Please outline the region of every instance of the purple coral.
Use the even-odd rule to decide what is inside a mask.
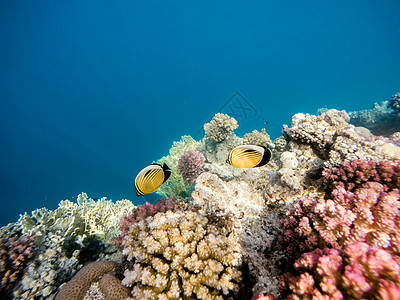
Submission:
[[[372,247],[363,242],[358,242],[346,246],[345,250],[333,249],[327,249],[323,250],[317,249],[310,253],[303,254],[301,258],[296,261],[294,267],[300,274],[296,276],[288,273],[284,275],[284,279],[280,285],[281,296],[291,299],[400,299],[400,266],[389,252],[383,249]]]
[[[281,221],[285,232],[279,239],[287,254],[295,257],[302,253],[326,247],[342,248],[346,245],[358,241],[366,242],[373,246],[386,248],[394,254],[400,255],[400,231],[399,227],[400,221],[400,161],[389,161],[378,163],[356,160],[349,163],[344,163],[342,168],[335,168],[330,171],[326,170],[323,173],[331,192],[327,194],[326,198],[315,199],[301,198],[287,214],[287,218]]]
[[[14,286],[21,278],[23,274],[23,271],[28,261],[32,256],[34,252],[34,241],[33,237],[13,232],[7,237],[2,237],[0,240],[0,277],[1,281],[0,288],[0,292],[6,290],[11,291]]]
[[[203,172],[205,161],[205,157],[203,153],[199,151],[195,150],[187,150],[180,158],[178,164],[178,169],[183,177],[184,182],[188,185],[193,184],[197,177]]]
[[[128,233],[129,229],[133,223],[136,223],[143,220],[149,216],[153,216],[158,213],[161,212],[171,211],[175,212],[178,210],[178,206],[175,202],[173,197],[166,200],[162,198],[156,204],[152,204],[148,202],[142,205],[137,206],[132,210],[132,214],[127,216],[122,217],[119,226],[120,224],[121,235],[116,238],[113,245],[120,247],[123,237]]]

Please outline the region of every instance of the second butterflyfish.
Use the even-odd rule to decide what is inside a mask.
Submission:
[[[229,164],[237,168],[245,169],[249,168],[260,167],[266,165],[270,161],[272,154],[270,150],[266,146],[250,145],[242,145],[238,146],[231,150],[226,161]]]
[[[153,192],[157,191],[162,184],[167,181],[171,174],[171,170],[165,163],[162,165],[154,163],[141,170],[138,174],[135,179],[135,190],[137,196],[141,196],[153,193]]]

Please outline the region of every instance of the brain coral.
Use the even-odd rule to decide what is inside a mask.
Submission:
[[[180,299],[185,298],[208,299],[224,299],[222,295],[231,295],[238,292],[238,284],[241,279],[241,273],[238,269],[241,264],[241,249],[237,232],[229,230],[228,226],[219,226],[215,219],[204,217],[192,211],[174,212],[160,213],[132,225],[129,233],[122,242],[125,247],[123,252],[133,264],[132,268],[125,271],[124,275],[123,284],[133,287],[133,295],[135,299]]]
[[[122,285],[120,280],[110,273],[107,273],[100,279],[99,284],[100,288],[104,294],[106,300],[121,300],[125,299],[130,298],[130,294],[129,289],[128,289]]]
[[[61,288],[56,297],[55,300],[79,300],[83,298],[86,292],[94,281],[96,281],[103,275],[112,271],[117,267],[117,263],[112,261],[99,261],[97,262],[90,263],[84,267],[67,283]]]
[[[210,122],[204,125],[205,135],[205,139],[207,139],[216,142],[220,142],[226,139],[227,137],[232,134],[234,129],[238,127],[237,121],[233,118],[229,117],[227,114],[217,113]]]

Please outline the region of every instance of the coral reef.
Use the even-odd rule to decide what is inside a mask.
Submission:
[[[304,254],[294,265],[295,269],[301,274],[297,276],[287,273],[280,287],[282,297],[290,299],[383,299],[399,299],[400,295],[400,266],[388,252],[383,249],[376,248],[362,242],[356,242],[345,247],[344,251],[335,249],[314,250],[313,252]]]
[[[61,287],[60,291],[57,294],[55,300],[81,300],[84,296],[86,292],[94,281],[98,281],[103,275],[108,273],[112,271],[117,267],[117,263],[110,261],[99,261],[97,262],[93,262],[87,265],[77,272],[75,276],[71,280]]]
[[[205,139],[218,143],[224,141],[228,136],[233,135],[233,130],[239,127],[238,126],[237,121],[233,118],[230,117],[226,114],[218,113],[211,119],[210,123],[206,123],[204,126],[205,135]]]
[[[0,297],[3,298],[12,291],[14,287],[22,277],[24,269],[29,261],[32,257],[34,252],[34,246],[33,237],[21,233],[19,226],[9,225],[1,229],[0,234],[0,287]]]
[[[239,127],[235,119],[219,113],[205,127],[205,138],[197,142],[189,136],[183,136],[158,163],[166,163],[172,170],[171,178],[156,191],[165,198],[156,204],[147,203],[136,207],[129,200],[113,201],[91,199],[83,192],[74,203],[65,199],[56,210],[39,209],[0,230],[0,297],[19,299],[126,299],[331,299],[398,299],[400,290],[400,134],[386,131],[375,137],[376,131],[350,124],[356,114],[326,109],[317,116],[302,114],[293,115],[291,128],[284,126],[283,135],[272,142],[265,130],[250,132],[239,138],[233,131]],[[274,153],[266,166],[242,170],[229,165],[225,160],[232,148],[245,144],[266,145]],[[399,97],[396,93],[385,106],[376,106],[376,111],[390,111],[392,117],[398,114]]]
[[[183,136],[180,141],[174,142],[172,146],[169,151],[169,155],[163,157],[156,162],[160,164],[166,163],[171,170],[171,175],[168,181],[163,184],[157,191],[157,193],[166,199],[173,197],[178,200],[183,200],[189,196],[190,196],[191,188],[185,184],[183,178],[178,169],[178,165],[179,159],[186,151],[191,150],[196,150],[204,147],[204,143],[196,141],[190,136]]]
[[[205,161],[205,157],[202,152],[195,150],[188,150],[179,158],[178,169],[182,176],[185,184],[189,185],[193,183],[198,176],[203,172],[204,168]]]
[[[241,249],[236,232],[227,226],[220,224],[218,218],[204,217],[192,211],[160,213],[132,225],[128,234],[122,241],[124,248],[123,253],[133,264],[132,268],[125,270],[123,284],[133,287],[133,295],[135,299],[159,299],[193,297],[201,299],[223,299],[222,295],[229,295],[237,293],[241,275],[239,268],[241,264]]]

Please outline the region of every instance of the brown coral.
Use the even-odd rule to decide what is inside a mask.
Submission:
[[[117,267],[117,263],[112,261],[99,261],[90,263],[77,272],[75,276],[67,283],[63,286],[56,296],[55,300],[80,300],[84,297],[85,293],[89,288],[93,282],[98,280],[103,275],[112,271]]]

